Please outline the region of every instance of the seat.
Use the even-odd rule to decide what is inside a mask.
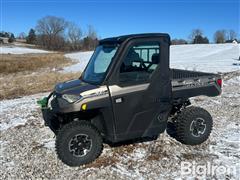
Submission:
[[[160,60],[159,55],[159,53],[155,53],[153,54],[151,60],[152,58],[152,62],[151,65],[154,64],[159,64]]]
[[[120,71],[121,72],[126,72],[135,71],[139,68],[136,68],[134,65],[133,67],[133,62],[141,62],[142,60],[139,55],[139,54],[134,51],[134,49],[130,49],[130,50],[121,66]]]

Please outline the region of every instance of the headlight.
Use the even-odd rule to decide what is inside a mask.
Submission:
[[[71,103],[75,102],[81,98],[80,94],[79,96],[77,95],[65,94],[61,96],[63,97],[62,98],[69,102],[70,103]]]

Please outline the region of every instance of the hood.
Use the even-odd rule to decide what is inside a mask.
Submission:
[[[78,79],[74,80],[72,80],[57,84],[54,89],[56,93],[63,94],[71,94],[78,95],[83,92],[89,90],[97,88],[97,86],[96,85],[92,85],[84,82]]]

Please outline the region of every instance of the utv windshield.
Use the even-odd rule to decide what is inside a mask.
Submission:
[[[90,61],[85,69],[84,74],[83,72],[82,80],[86,82],[96,84],[100,84],[103,80],[104,79],[107,72],[108,67],[109,67],[112,60],[117,50],[117,45],[99,45],[96,49],[90,60]]]

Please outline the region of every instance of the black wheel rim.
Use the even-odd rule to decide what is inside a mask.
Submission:
[[[202,118],[195,118],[197,119],[193,120],[190,126],[190,131],[192,135],[192,136],[197,137],[199,137],[205,133],[206,127],[206,123],[204,119]]]
[[[82,157],[87,155],[90,150],[91,152],[92,144],[92,140],[88,135],[84,134],[77,134],[75,135],[70,139],[69,144],[69,151],[73,156],[78,157]]]

